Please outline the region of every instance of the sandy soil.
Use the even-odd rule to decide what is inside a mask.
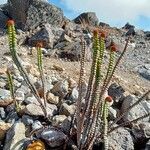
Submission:
[[[124,63],[126,58],[124,59],[123,59],[121,64],[116,71],[116,72],[113,78],[112,82],[116,82],[122,86],[128,91],[132,93],[139,92],[143,93],[144,92],[150,88],[150,82],[147,80],[141,77],[131,69],[124,69]],[[52,58],[44,57],[44,64],[45,72],[50,75],[54,75],[64,77],[62,78],[70,77],[77,81],[78,82],[79,77],[80,63],[78,62],[71,62],[57,58]],[[1,36],[0,39],[0,68],[1,68],[6,65],[5,59],[6,55],[9,51],[7,41],[7,37],[5,36]],[[36,56],[34,55],[27,55],[27,54],[29,51],[30,50],[26,47],[23,47],[19,48],[19,53],[22,54],[22,58],[25,59],[27,58],[32,64],[36,64]],[[91,62],[86,62],[85,65],[86,75],[86,79],[88,79],[89,75]],[[58,70],[60,69],[55,69],[54,66],[58,66],[58,67],[62,68],[63,71]],[[105,71],[106,67],[106,65],[104,68]]]

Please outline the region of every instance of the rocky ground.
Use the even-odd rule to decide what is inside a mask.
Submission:
[[[34,130],[43,127],[43,129],[37,132],[33,138],[42,140],[48,148],[46,149],[62,149],[67,140],[67,135],[71,121],[71,117],[74,113],[76,108],[75,103],[78,97],[78,85],[80,66],[81,39],[82,34],[86,42],[86,60],[85,67],[86,73],[85,92],[86,92],[88,77],[89,77],[92,54],[92,44],[91,40],[92,32],[88,32],[80,24],[80,19],[82,16],[85,20],[90,17],[88,28],[91,29],[97,25],[108,33],[108,38],[105,45],[109,44],[110,39],[114,40],[118,47],[118,51],[115,57],[118,57],[122,50],[125,44],[125,41],[130,30],[133,30],[129,45],[126,53],[114,76],[108,91],[109,95],[113,97],[114,101],[114,105],[110,107],[109,114],[110,121],[113,121],[119,114],[124,112],[126,108],[130,106],[144,93],[148,90],[150,90],[150,32],[145,32],[137,29],[133,26],[127,23],[122,29],[112,28],[108,25],[104,23],[99,23],[98,19],[94,13],[85,13],[71,21],[64,17],[62,11],[56,7],[46,2],[34,1],[31,3],[24,19],[19,17],[17,13],[12,13],[10,8],[7,5],[1,6],[0,13],[0,19],[3,20],[0,24],[0,141],[1,149],[6,150],[20,150],[27,146],[30,142],[30,133]],[[37,69],[37,60],[35,46],[34,48],[36,42],[40,41],[44,42],[43,55],[44,71],[47,82],[46,83],[47,90],[49,91],[47,96],[48,106],[47,106],[50,122],[45,121],[43,112],[37,101],[26,85],[22,77],[16,67],[13,63],[10,55],[7,36],[4,22],[6,21],[10,14],[16,19],[17,31],[18,51],[22,64],[28,73],[29,77],[40,93],[41,89],[41,83],[39,79],[39,73]],[[122,127],[113,132],[109,137],[109,150],[146,150],[150,149],[150,118],[148,117],[127,128]],[[149,112],[150,110],[150,96],[147,96],[140,104],[127,113],[127,115],[120,121],[123,122],[132,120]],[[7,77],[5,72],[7,67],[10,68],[14,76],[14,81],[16,97],[21,106],[21,113],[17,114],[14,108],[13,101],[10,96],[10,93],[8,89]],[[104,72],[106,69],[108,58],[108,50],[105,51]],[[16,0],[14,5],[20,3]],[[94,146],[97,150],[98,144]],[[47,124],[50,127],[44,128]],[[22,13],[27,9],[22,9]],[[20,11],[20,7],[18,7],[18,12]]]

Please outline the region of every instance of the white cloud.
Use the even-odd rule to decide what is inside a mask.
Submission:
[[[0,0],[0,4],[4,4],[7,3],[7,0]]]
[[[68,9],[72,10],[78,13],[89,11],[97,12],[96,13],[97,15],[100,20],[103,21],[113,24],[115,24],[117,25],[126,23],[127,21],[132,22],[134,22],[138,20],[139,16],[144,16],[150,18],[150,0],[60,0],[66,5]]]

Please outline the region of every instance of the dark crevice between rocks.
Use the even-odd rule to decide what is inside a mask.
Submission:
[[[73,54],[66,52],[60,52],[62,53],[58,54],[59,58],[64,58],[65,59],[66,58],[71,61],[79,61],[80,57],[79,55],[78,57]]]
[[[149,139],[145,140],[142,140],[144,141],[138,140],[134,145],[134,150],[144,150],[147,142],[148,142]]]
[[[133,133],[131,131],[130,133],[133,139],[134,143],[134,150],[145,150],[146,146],[146,144],[150,139],[150,138],[148,139],[142,139],[138,140],[140,139],[135,139],[135,137]]]

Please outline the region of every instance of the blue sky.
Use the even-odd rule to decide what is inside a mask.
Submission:
[[[96,12],[97,15],[100,21],[108,23],[112,26],[122,27],[126,23],[128,22],[135,25],[137,28],[150,31],[150,0],[49,0],[49,2],[54,4],[59,7],[64,11],[65,16],[66,16],[71,19],[75,18],[77,16],[81,13],[83,12],[92,11]]]
[[[134,24],[137,28],[150,31],[150,0],[48,0],[49,2],[54,4],[59,7],[64,11],[65,17],[66,15],[69,19],[73,19],[81,13],[90,11],[95,12],[101,22],[104,22],[109,24],[112,26],[121,27],[125,25],[125,23],[130,22],[128,23]],[[6,0],[0,0],[0,4],[6,3],[8,1]]]
[[[64,13],[64,15],[70,19],[72,19],[78,16],[79,14],[80,16],[80,13],[75,11],[71,8],[67,7],[67,5],[61,0],[49,0],[49,2],[62,9]]]

